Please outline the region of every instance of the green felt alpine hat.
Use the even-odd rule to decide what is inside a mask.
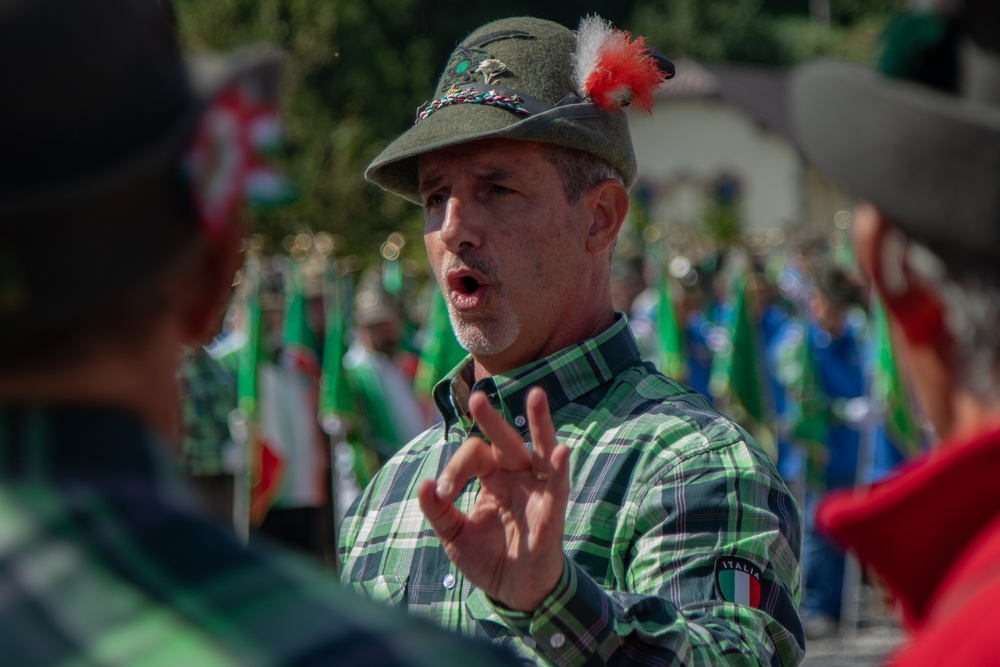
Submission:
[[[878,72],[839,63],[817,63],[800,68],[793,77],[791,91],[792,112],[801,146],[810,161],[856,195],[871,202],[914,237],[947,253],[971,253],[990,258],[1000,258],[1000,21],[1000,4],[992,0],[941,1],[935,10],[899,15],[888,28]]]
[[[620,175],[628,188],[636,179],[636,162],[626,117],[620,110],[604,111],[584,96],[574,81],[574,53],[578,50],[577,34],[562,25],[536,18],[520,17],[500,20],[482,26],[463,39],[451,55],[431,99],[418,110],[415,124],[390,144],[367,168],[365,176],[378,186],[419,204],[417,159],[421,154],[466,142],[490,138],[537,141],[583,150],[609,163]],[[666,79],[673,75],[673,66],[661,53],[649,51]]]

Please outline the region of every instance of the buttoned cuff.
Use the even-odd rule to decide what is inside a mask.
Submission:
[[[524,643],[560,666],[582,665],[601,649],[601,645],[614,638],[615,628],[613,604],[606,592],[564,555],[564,566],[562,575],[554,590],[533,613],[518,612],[506,608],[490,599],[494,612],[500,616],[511,630],[519,635]]]

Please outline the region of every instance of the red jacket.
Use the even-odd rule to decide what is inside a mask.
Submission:
[[[862,563],[874,570],[902,607],[905,625],[911,634],[909,642],[890,660],[890,664],[908,667],[954,665],[973,666],[1000,665],[1000,467],[1000,425],[992,425],[974,435],[943,442],[933,453],[900,469],[900,474],[863,491],[832,494],[818,509],[817,520],[820,529],[842,545],[853,549]]]

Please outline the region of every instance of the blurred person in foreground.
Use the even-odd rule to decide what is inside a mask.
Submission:
[[[233,190],[192,187],[182,174],[183,155],[191,156],[195,183],[235,187],[243,165],[213,158],[198,168],[198,145],[213,156],[232,158],[242,119],[257,116],[275,88],[280,61],[273,52],[257,49],[184,61],[178,51],[170,7],[154,0],[1,0],[0,5],[0,59],[7,101],[0,107],[0,143],[9,168],[0,182],[0,635],[0,660],[5,665],[429,665],[507,664],[493,658],[493,647],[472,645],[350,595],[322,573],[277,550],[247,550],[200,511],[167,450],[179,437],[177,369],[182,345],[200,343],[213,329],[230,291],[242,237],[237,197],[227,203],[211,194]],[[221,174],[211,166],[236,167]]]
[[[818,509],[817,525],[874,570],[899,603],[912,638],[891,660],[898,665],[993,665],[1000,622],[994,607],[1000,588],[1000,496],[995,492],[1000,473],[1000,207],[1000,189],[994,185],[1000,171],[1000,5],[990,0],[943,3],[898,17],[888,28],[878,73],[833,63],[811,65],[797,74],[793,86],[793,111],[806,154],[822,169],[862,199],[854,214],[855,255],[886,307],[904,367],[939,440],[930,454],[897,470],[895,475],[859,493],[845,492],[829,499]]]
[[[531,664],[586,665],[795,665],[802,659],[804,641],[798,617],[800,516],[797,508],[764,451],[745,431],[716,412],[704,397],[644,364],[623,314],[614,312],[610,285],[613,247],[629,206],[628,189],[636,179],[636,164],[622,103],[652,106],[652,91],[674,70],[670,62],[595,16],[582,21],[577,32],[547,21],[523,17],[496,21],[475,30],[455,48],[430,102],[419,111],[415,125],[389,145],[366,170],[370,180],[424,208],[426,248],[458,338],[471,355],[434,388],[434,397],[444,421],[415,439],[385,465],[349,512],[342,531],[343,579],[370,597],[432,619],[444,627],[511,646]]]

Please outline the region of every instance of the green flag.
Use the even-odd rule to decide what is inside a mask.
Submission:
[[[382,275],[383,287],[388,294],[397,295],[401,293],[403,285],[403,275],[401,263],[398,259],[394,260],[385,259],[382,264]]]
[[[244,286],[243,331],[246,340],[237,353],[237,404],[245,420],[252,420],[256,417],[257,401],[257,372],[260,350],[260,268],[259,259],[254,255],[249,255],[244,268]]]
[[[431,396],[434,385],[468,355],[458,342],[452,329],[445,301],[441,291],[435,287],[431,291],[430,301],[414,384],[414,389],[417,394],[423,396]]]
[[[792,425],[792,435],[804,448],[807,457],[806,478],[811,485],[823,484],[829,437],[829,401],[822,387],[816,362],[811,350],[808,330],[804,329],[803,338],[797,352],[799,357],[800,373],[791,390],[791,400],[794,404],[795,416]]]
[[[676,310],[671,296],[670,283],[671,277],[665,263],[661,260],[659,273],[656,317],[657,339],[657,360],[660,371],[669,377],[683,381],[687,376],[687,367],[683,336]]]
[[[383,378],[378,368],[369,363],[359,363],[348,367],[348,372],[359,409],[358,437],[368,448],[372,449],[385,458],[390,457],[410,438],[401,434],[390,397],[383,383]],[[359,480],[366,484],[368,479]]]
[[[316,333],[309,323],[306,298],[304,292],[304,261],[291,260],[285,278],[285,305],[282,354],[286,363],[296,370],[312,378],[318,379],[320,375],[318,344]]]
[[[834,260],[838,265],[847,270],[854,270],[856,265],[848,233],[845,231],[838,231],[833,234],[831,252]]]
[[[874,366],[872,373],[872,398],[884,415],[886,432],[890,440],[908,459],[921,453],[921,431],[913,412],[906,386],[902,379],[892,345],[886,312],[877,294],[873,293],[871,305],[872,357]]]
[[[749,277],[743,276],[736,283],[734,304],[728,350],[718,355],[715,362],[722,366],[713,370],[714,391],[723,401],[732,417],[751,432],[772,458],[776,458],[777,451],[770,425],[773,418],[773,407],[765,368],[762,335],[756,306],[747,295]]]
[[[339,429],[346,430],[345,423],[354,419],[356,411],[350,386],[342,362],[347,349],[347,338],[350,328],[349,318],[351,299],[351,279],[338,276],[331,262],[324,276],[324,290],[326,298],[326,331],[321,370],[318,410],[321,423],[328,433],[332,433]]]
[[[806,453],[806,480],[809,486],[823,486],[828,451],[830,411],[827,396],[822,387],[818,369],[809,339],[810,333],[807,325],[795,322],[785,334],[783,344],[778,346],[775,372],[779,381],[787,389],[786,412],[791,437]]]
[[[740,283],[735,306],[732,339],[732,350],[729,362],[729,383],[731,400],[737,401],[752,420],[759,424],[763,424],[768,416],[766,410],[767,401],[766,378],[764,371],[761,335],[757,314],[754,306],[747,298],[747,281],[745,277]]]

